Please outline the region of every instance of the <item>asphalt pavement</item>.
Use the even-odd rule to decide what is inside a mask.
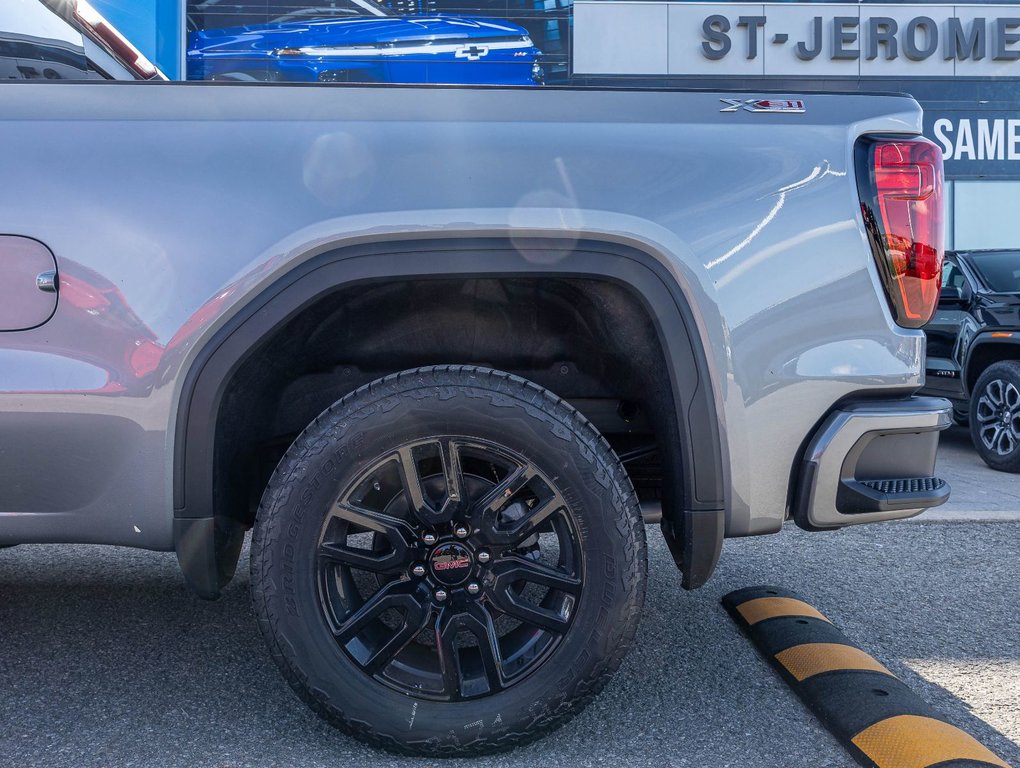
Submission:
[[[1020,765],[1020,532],[1019,477],[988,471],[967,445],[965,432],[957,431],[947,437],[940,464],[956,490],[952,503],[915,521],[809,534],[789,526],[777,536],[727,541],[718,572],[703,590],[685,593],[657,527],[650,526],[649,592],[638,641],[623,667],[601,696],[566,727],[528,747],[475,762],[414,760],[374,751],[323,724],[294,697],[266,653],[249,607],[247,574],[243,567],[220,601],[203,603],[185,590],[173,555],[108,547],[24,546],[0,551],[0,766],[113,767],[424,766],[428,765],[545,766],[848,767],[856,765],[764,662],[723,611],[718,599],[730,590],[766,582],[796,590],[938,710],[1014,765]]]

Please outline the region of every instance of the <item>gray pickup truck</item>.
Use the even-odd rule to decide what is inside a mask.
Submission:
[[[176,551],[188,587],[213,599],[232,577],[249,528],[252,602],[271,654],[297,693],[324,718],[367,742],[397,751],[452,756],[506,749],[548,732],[581,710],[615,671],[635,636],[645,587],[645,519],[658,519],[687,589],[706,583],[726,538],[776,533],[788,519],[813,532],[908,517],[945,501],[950,489],[933,471],[939,430],[951,423],[948,401],[914,396],[924,379],[923,331],[938,298],[942,256],[942,156],[920,133],[921,110],[906,96],[492,88],[311,86],[163,82],[133,61],[137,82],[96,80],[112,68],[88,53],[119,54],[58,6],[62,73],[0,83],[0,544],[86,542]],[[45,42],[38,32],[6,31],[25,62]]]

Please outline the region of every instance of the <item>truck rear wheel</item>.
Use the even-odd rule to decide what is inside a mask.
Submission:
[[[634,491],[617,457],[592,425],[566,403],[535,384],[504,373],[475,367],[447,366],[404,371],[364,386],[325,411],[298,437],[279,464],[261,502],[252,543],[252,589],[256,615],[273,657],[296,692],[322,717],[364,741],[398,752],[461,757],[506,749],[537,738],[574,716],[602,687],[621,662],[634,637],[644,594],[646,563],[644,531]]]
[[[972,439],[983,460],[993,469],[1015,473],[1020,472],[1020,361],[1001,361],[988,367],[977,380],[971,397],[970,424]]]

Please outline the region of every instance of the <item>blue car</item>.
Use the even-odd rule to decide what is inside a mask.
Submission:
[[[192,31],[189,36],[187,75],[190,80],[216,80],[253,81],[537,85],[544,79],[538,51],[524,28],[503,20],[439,15],[395,16],[372,0],[344,0],[329,8],[310,9],[276,19],[272,23]]]

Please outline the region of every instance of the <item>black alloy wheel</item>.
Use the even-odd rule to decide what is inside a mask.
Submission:
[[[360,388],[320,415],[295,441],[277,467],[258,512],[251,548],[253,604],[271,653],[295,691],[325,719],[364,741],[395,751],[438,756],[482,755],[525,743],[566,722],[597,693],[620,664],[634,637],[645,590],[645,534],[634,490],[611,447],[579,413],[547,390],[510,374],[469,366],[443,366],[404,371]]]
[[[340,496],[324,522],[318,550],[319,595],[326,620],[338,643],[364,672],[406,695],[453,701],[494,694],[516,683],[541,666],[569,629],[582,588],[583,555],[577,539],[573,514],[557,487],[530,461],[495,444],[463,436],[443,435],[403,445],[370,463]]]

